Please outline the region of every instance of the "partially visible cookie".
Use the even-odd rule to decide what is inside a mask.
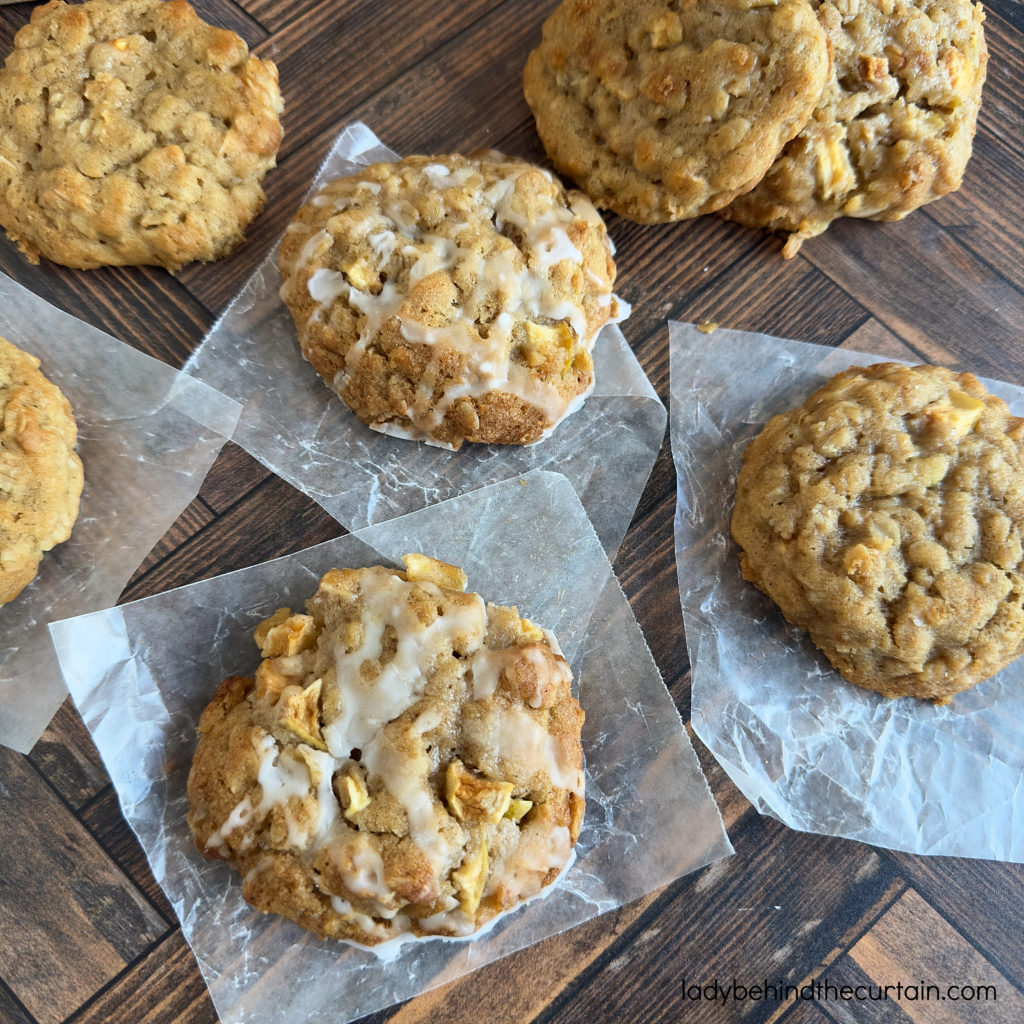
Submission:
[[[759,185],[733,202],[724,215],[746,225],[790,232],[783,255],[793,256],[804,239],[822,233],[837,216],[896,221],[926,203],[960,187],[971,151],[987,64],[982,5],[964,0],[846,0],[840,3],[814,1],[833,56],[831,75],[814,115],[798,136],[789,143]]]
[[[35,577],[44,553],[70,537],[83,485],[83,468],[75,449],[78,432],[70,405],[61,391],[41,373],[39,360],[0,337],[0,605],[13,600]]]
[[[826,79],[829,60],[823,33],[807,0],[697,0],[684,4],[655,0],[565,0],[544,23],[542,43],[530,55],[524,71],[524,94],[535,116],[538,132],[554,165],[586,191],[595,203],[641,223],[678,220],[717,210],[759,182],[785,143],[797,134],[811,115]]]
[[[244,229],[265,204],[261,178],[276,163],[282,106],[275,65],[252,56],[236,33],[205,24],[185,0],[89,0],[76,6],[55,0],[34,9],[30,23],[20,30],[0,76],[0,224],[33,263],[41,256],[67,266],[86,269],[107,265],[158,265],[173,270],[193,260],[210,261],[224,256],[243,239]]]
[[[592,346],[599,329],[617,313],[611,247],[601,218],[585,195],[566,191],[549,173],[521,161],[491,153],[475,156],[419,156],[371,166],[359,174],[330,182],[292,219],[281,247],[282,296],[294,319],[303,353],[322,377],[363,422],[381,431],[458,448],[463,441],[526,444],[541,438],[583,399],[593,386]]]
[[[200,852],[227,861],[243,876],[243,897],[261,910],[285,915],[318,935],[372,945],[398,938],[471,935],[485,923],[549,887],[572,857],[584,810],[581,735],[583,713],[571,694],[571,673],[553,637],[507,607],[487,605],[478,594],[466,593],[462,570],[420,555],[408,555],[406,573],[382,567],[327,572],[303,615],[283,608],[254,631],[263,656],[254,679],[227,678],[203,713],[188,785],[190,826]]]
[[[908,695],[941,703],[999,671],[1024,651],[1024,421],[1016,418],[971,375],[932,366],[909,367],[886,363],[840,372],[796,409],[773,418],[746,450],[732,524],[744,577],[770,596],[789,620],[806,631],[847,680],[891,698]]]

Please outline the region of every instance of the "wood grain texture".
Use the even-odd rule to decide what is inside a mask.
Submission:
[[[4,838],[4,855],[0,873],[0,960],[4,983],[40,1024],[62,1021],[100,987],[121,972],[127,964],[170,929],[115,866],[70,810],[56,796],[25,759],[0,747],[0,833]]]
[[[180,932],[176,931],[153,948],[146,957],[121,974],[116,980],[101,990],[85,1005],[69,1019],[69,1024],[217,1024],[218,1019],[208,993],[195,965],[195,961]]]
[[[876,916],[903,886],[870,848],[836,840],[822,842],[790,831],[765,818],[745,817],[730,832],[737,854],[675,884],[655,917],[649,916],[604,956],[598,969],[585,972],[563,991],[557,1002],[558,1021],[587,1021],[599,1014],[609,1020],[676,1021],[689,1015],[702,1021],[766,1021],[782,1007],[776,999],[745,1000],[695,999],[687,993],[690,985],[723,987],[734,981],[745,987],[763,983],[800,985],[817,972],[823,958],[858,931],[861,919]],[[806,843],[814,846],[817,855],[811,860],[799,852]],[[706,940],[711,928],[717,937],[712,944]]]
[[[1024,996],[961,936],[914,890],[908,890],[849,951],[849,957],[876,986],[882,986],[884,992],[914,1024],[952,1024],[959,1021],[976,1021],[980,1024],[1014,1024],[1024,1019]],[[917,942],[907,942],[907,935],[920,936]]]
[[[797,832],[757,813],[691,731],[691,738],[738,853],[619,910],[370,1018],[376,1024],[604,1024],[690,1021],[713,1024],[1002,1024],[1024,1020],[1024,866],[913,856]],[[710,216],[674,225],[642,226],[609,215],[609,231],[617,246],[618,290],[634,309],[622,329],[661,399],[669,401],[668,319],[701,321],[914,360],[934,360],[1024,384],[1024,6],[1017,0],[991,0],[985,23],[991,58],[975,147],[962,190],[892,224],[840,222],[789,261],[781,259],[782,239]],[[471,0],[401,5],[379,0],[197,0],[203,17],[238,31],[258,55],[278,62],[286,104],[279,166],[266,179],[267,205],[236,252],[215,264],[186,266],[176,275],[143,267],[77,272],[47,264],[32,267],[7,240],[0,240],[0,270],[56,305],[173,366],[181,366],[276,242],[342,127],[361,118],[399,153],[465,151],[488,146],[548,164],[521,91],[522,66],[556,0]],[[169,905],[121,814],[104,768],[73,704],[68,700],[28,759],[0,749],[0,1024],[213,1024],[217,1015]],[[300,549],[343,532],[329,515],[233,444],[227,444],[195,500],[142,563],[121,598],[130,600]],[[614,566],[683,721],[690,713],[690,669],[677,593],[673,530],[676,475],[666,437]],[[999,992],[996,1003],[805,999],[697,1003],[681,990],[684,977],[696,983],[771,980],[794,984],[993,983]],[[5,54],[34,5],[0,6],[0,53]]]
[[[96,840],[127,878],[129,878],[169,925],[177,925],[177,918],[167,898],[156,882],[144,853],[135,835],[122,815],[116,794],[112,784],[108,784],[80,813],[80,818]]]
[[[61,706],[46,730],[29,755],[31,762],[65,803],[74,810],[78,810],[110,783],[99,754],[72,701],[69,697]]]

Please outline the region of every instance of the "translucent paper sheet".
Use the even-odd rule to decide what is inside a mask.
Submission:
[[[582,407],[557,426],[551,436],[532,446],[466,445],[458,453],[380,434],[363,425],[320,379],[301,354],[291,316],[279,298],[280,277],[275,246],[184,369],[245,405],[233,440],[297,488],[308,494],[351,531],[389,519],[478,487],[540,468],[556,470],[572,481],[609,556],[613,557],[629,524],[663,439],[667,414],[617,326],[609,325],[600,333],[594,349],[596,387]],[[342,133],[317,177],[317,185],[379,161],[399,159],[363,124],[353,124]]]
[[[731,852],[721,821],[682,724],[584,510],[564,476],[539,470],[275,561],[51,627],[65,676],[117,788],[121,805],[183,925],[223,1022],[277,1022],[282,1020],[342,1023],[389,1005],[625,903]],[[258,658],[250,630],[284,603],[300,609],[327,568],[398,562],[409,551],[419,551],[465,567],[471,589],[498,603],[516,604],[524,615],[554,631],[574,669],[585,714],[587,812],[575,863],[550,895],[528,904],[470,943],[434,940],[403,946],[391,963],[344,943],[319,941],[287,921],[255,913],[242,901],[240,880],[223,864],[206,861],[196,852],[185,822],[187,777],[200,713],[223,676],[254,671]]]
[[[236,422],[241,407],[216,391],[55,308],[8,278],[0,274],[0,335],[41,360],[43,372],[67,395],[76,416],[85,480],[79,515],[70,540],[45,555],[39,576],[18,598],[0,609],[0,743],[27,754],[67,694],[46,628],[48,622],[114,604],[134,570],[198,492],[201,483]]]
[[[771,601],[740,577],[737,548],[728,531],[743,450],[771,416],[795,406],[832,375],[849,366],[882,362],[884,358],[728,330],[703,335],[690,325],[670,324],[672,445],[678,477],[676,540],[678,575],[692,675],[692,720],[695,730],[753,805],[796,829],[844,837],[914,853],[1024,861],[1022,773],[1024,769],[1024,661],[1020,660],[942,708],[910,698],[889,701],[845,682],[801,631],[787,624]],[[1024,414],[1024,391],[1003,383],[985,382],[1019,416]]]

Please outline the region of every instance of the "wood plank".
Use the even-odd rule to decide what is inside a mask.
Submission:
[[[7,1024],[36,1024],[35,1019],[0,979],[0,1020]]]
[[[184,543],[214,520],[215,516],[211,509],[201,498],[197,497],[183,511],[161,539],[156,544],[133,574],[125,589],[132,587],[135,581],[168,557]]]
[[[1019,129],[1024,117],[1024,97],[1019,86],[1024,76],[1024,10],[1017,0],[997,0],[986,3],[985,37],[990,53],[978,124],[991,131],[1013,148],[1019,156],[1024,157],[1024,140]]]
[[[60,1022],[169,929],[166,924],[128,881],[89,834],[45,784],[25,758],[0,747],[0,833],[5,839],[0,871],[0,975],[13,994],[41,1024]]]
[[[850,950],[849,956],[876,985],[903,988],[887,990],[901,1010],[916,1024],[1017,1024],[1024,1019],[1024,996],[913,889],[906,892]],[[946,991],[950,985],[972,990],[979,995],[969,1001]]]
[[[975,946],[984,957],[1020,988],[1024,990],[1024,876],[1020,865],[983,860],[971,860],[935,857],[919,858],[893,852],[892,857],[900,872],[906,876],[917,892]]]
[[[142,961],[123,973],[84,1007],[68,1019],[67,1024],[112,1024],[117,1021],[126,1024],[216,1024],[218,1018],[193,956],[177,928]]]
[[[1015,37],[1024,41],[1024,7],[1016,0],[990,0],[984,5],[987,15],[997,14],[1007,23]]]
[[[244,9],[246,5],[227,0],[189,0],[198,15],[209,24],[235,31],[246,43],[253,50],[268,37],[270,31]]]
[[[682,984],[703,986],[717,980],[721,986],[735,978],[740,984],[803,984],[809,976],[807,964],[821,965],[864,927],[862,922],[880,914],[906,886],[872,849],[859,844],[793,832],[771,819],[749,814],[731,833],[737,856],[716,863],[692,879],[683,879],[636,933],[631,933],[605,954],[596,970],[583,971],[572,984],[556,995],[540,1020],[560,1022],[638,1019],[650,1024],[691,1018],[703,1022],[767,1021],[786,1007],[775,1001],[710,1003],[688,1000]]]
[[[196,301],[173,276],[159,268],[104,268],[87,271],[74,270],[44,261],[38,266],[31,266],[5,237],[0,243],[0,270],[50,303],[122,341],[134,346],[175,367],[180,367],[212,323],[213,315]]]
[[[79,809],[111,782],[100,756],[70,696],[63,703],[29,755],[29,759],[68,805],[74,809]]]
[[[839,347],[859,352],[871,353],[887,358],[911,361],[921,361],[923,357],[875,318],[870,318],[846,338]],[[949,353],[948,357],[951,362],[953,358]]]
[[[247,494],[272,476],[271,471],[233,442],[228,442],[221,450],[199,492],[200,499],[217,515],[221,514]]]
[[[134,833],[122,815],[117,795],[112,785],[108,785],[81,813],[80,819],[115,863],[145,896],[170,926],[177,925],[177,916],[167,898],[153,876],[149,863]]]
[[[285,156],[306,144],[322,132],[326,123],[339,125],[350,119],[349,112],[393,78],[395,68],[407,68],[441,48],[445,42],[477,21],[496,9],[497,0],[469,0],[460,4],[418,5],[416,18],[396,17],[394,7],[383,0],[348,4],[339,18],[337,0],[325,0],[292,19],[258,52],[276,61],[286,104],[285,138],[281,153]]]
[[[780,1020],[781,1024],[831,1024],[831,1018],[827,1017],[813,1002],[801,1002],[795,1004]],[[903,1024],[893,1020],[892,1024]]]
[[[364,120],[390,146],[401,154],[461,151],[495,147],[508,134],[533,120],[522,93],[522,71],[529,53],[539,42],[542,21],[556,5],[555,0],[506,0],[483,17],[461,23],[465,29],[460,36],[449,36],[445,45],[436,46],[415,63],[408,63],[383,86],[350,108],[346,118]],[[430,97],[430,102],[417,102],[418,97]]]
[[[883,994],[868,975],[847,955],[842,955],[822,977],[821,981],[832,987],[828,990],[829,998],[825,1004],[829,1016],[838,1024],[912,1024],[912,1020],[895,1002],[881,998]],[[854,994],[852,998],[843,999],[844,987]],[[864,998],[855,998],[860,993]]]
[[[673,552],[674,542],[672,527],[675,504],[660,500],[648,508],[638,509],[632,528],[627,534],[616,561],[616,569],[620,584],[630,597],[630,603],[638,622],[643,622],[645,639],[671,693],[687,718],[689,710],[689,664],[685,643]],[[671,461],[666,446],[656,463],[657,476],[649,485],[649,490],[660,492],[668,480],[674,492],[674,473],[670,477]],[[640,565],[658,565],[658,570],[640,571]]]
[[[286,26],[290,20],[307,16],[322,0],[240,0],[239,4],[248,14],[252,18],[272,34]]]
[[[932,361],[943,362],[950,348],[955,347],[957,363],[981,375],[1024,381],[1024,358],[1019,349],[1020,324],[1024,321],[1024,295],[958,244],[954,236],[932,220],[924,209],[895,224],[845,220],[834,223],[825,234],[804,244],[800,252],[842,289],[858,299],[879,321]]]
[[[799,256],[791,260],[784,260],[774,255],[780,240],[766,233],[753,233],[760,239],[758,245],[730,267],[728,272],[710,280],[704,288],[689,300],[686,318],[694,322],[709,321],[730,329],[751,331],[823,345],[837,345],[866,321],[869,315],[859,302],[813,265]]]
[[[973,153],[962,188],[927,206],[928,215],[952,234],[979,259],[990,263],[1012,282],[1024,281],[1024,214],[1019,185],[1024,178],[1024,157],[1011,148],[1011,140],[995,133],[987,125],[981,125],[975,137]]]

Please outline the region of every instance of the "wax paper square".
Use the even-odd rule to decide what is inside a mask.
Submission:
[[[787,624],[770,599],[740,577],[737,547],[728,532],[743,450],[771,416],[791,408],[845,367],[886,361],[881,357],[748,333],[718,330],[709,335],[686,323],[670,325],[672,447],[677,470],[676,557],[687,644],[692,665],[692,726],[744,794],[760,810],[797,829],[849,838],[906,852],[1023,861],[1024,745],[1019,724],[1024,713],[1024,659],[941,707],[909,698],[889,700],[845,682],[801,630]],[[1007,401],[1015,415],[1024,415],[1024,390],[1005,383],[985,381],[987,388]]]
[[[466,444],[458,453],[377,433],[362,424],[325,385],[301,354],[292,318],[278,296],[281,280],[277,265],[279,246],[275,246],[186,365],[185,370],[241,402],[244,406],[234,440],[281,477],[313,498],[348,529],[355,530],[455,496],[465,491],[538,469],[558,470],[572,482],[610,558],[615,556],[633,514],[663,440],[667,414],[616,324],[606,326],[594,344],[595,388],[583,405],[542,441],[527,447]],[[399,159],[363,124],[355,124],[343,130],[316,179],[316,185],[377,162]]]
[[[241,406],[219,392],[52,306],[6,276],[0,274],[0,336],[41,359],[43,372],[67,395],[76,417],[85,481],[79,514],[70,539],[45,555],[36,580],[12,602],[0,608],[4,639],[0,647],[0,743],[27,754],[67,695],[46,627],[48,622],[112,605],[137,567],[198,492],[209,469],[236,424]]]
[[[636,898],[731,852],[721,820],[680,719],[599,542],[571,485],[559,474],[538,470],[274,561],[92,615],[57,623],[51,629],[67,681],[117,788],[122,808],[182,923],[223,1022],[344,1022],[405,999]],[[575,862],[550,893],[498,921],[485,935],[464,943],[435,939],[404,945],[390,962],[345,943],[319,941],[289,921],[255,912],[241,899],[241,882],[223,863],[206,861],[195,851],[186,822],[186,783],[200,713],[223,676],[253,671],[258,657],[250,632],[261,619],[282,605],[300,607],[329,567],[393,563],[413,550],[465,567],[471,588],[493,602],[518,605],[521,613],[556,633],[575,673],[584,710],[587,811]]]

